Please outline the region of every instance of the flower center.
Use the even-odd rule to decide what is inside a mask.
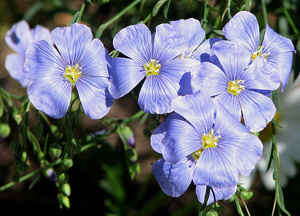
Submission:
[[[260,46],[257,51],[255,51],[251,56],[253,62],[258,56],[263,56],[264,58],[264,62],[266,60],[268,55],[270,54],[268,53],[263,53],[262,48],[263,50],[263,46]]]
[[[202,147],[198,150],[192,153],[193,158],[196,160],[198,160],[204,150],[210,148],[215,148],[217,145],[221,136],[215,136],[214,131],[214,129],[211,129],[208,133],[204,133],[202,136]]]
[[[244,82],[244,80],[233,80],[235,81],[230,81],[228,82],[228,86],[227,91],[233,95],[237,96],[238,95],[245,89]]]
[[[65,69],[64,77],[68,79],[73,86],[77,83],[76,82],[81,75],[82,71],[81,73],[81,67],[77,64],[76,64],[73,66],[68,65]]]
[[[144,65],[145,71],[147,76],[159,75],[160,70],[161,66],[158,61],[154,59],[150,59],[150,61],[148,63]]]

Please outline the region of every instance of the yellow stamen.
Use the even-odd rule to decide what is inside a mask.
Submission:
[[[81,75],[82,71],[81,73],[81,67],[77,64],[73,66],[69,66],[69,64],[65,69],[64,77],[68,79],[73,86],[77,83],[76,82]]]
[[[217,145],[221,136],[215,136],[214,133],[214,129],[211,129],[209,132],[202,135],[202,147],[198,150],[192,153],[193,158],[196,160],[198,160],[204,150],[210,148],[215,148]]]
[[[235,81],[230,81],[228,82],[228,86],[227,91],[232,94],[236,96],[240,94],[245,88],[244,84],[244,80],[233,80]]]
[[[258,56],[263,56],[264,58],[264,60],[266,60],[268,55],[270,54],[268,53],[263,53],[262,48],[263,50],[263,46],[260,46],[257,51],[254,52],[251,57],[253,62]]]
[[[145,71],[147,76],[159,75],[160,70],[161,66],[158,61],[154,59],[150,59],[150,61],[148,63],[144,65]]]

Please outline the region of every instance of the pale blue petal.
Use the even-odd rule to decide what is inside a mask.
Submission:
[[[193,125],[199,134],[202,134],[207,132],[210,130],[214,123],[215,108],[213,102],[210,97],[202,92],[198,92],[192,95],[180,96],[173,100],[172,105],[174,111],[182,116]]]
[[[56,119],[61,118],[66,114],[71,98],[72,87],[70,83],[59,78],[52,77],[51,79],[42,79],[30,85],[27,89],[27,93],[30,101],[34,106],[37,109],[43,112],[51,117]]]
[[[199,158],[196,163],[196,166],[194,172],[193,180],[196,185],[200,184],[201,185],[209,185],[219,187],[228,187],[234,185],[238,183],[238,171],[235,166],[235,162],[231,155],[228,155],[224,145],[221,145],[222,139],[224,137],[221,137],[218,144],[215,148],[209,148],[204,150]]]
[[[85,75],[99,77],[104,77],[108,78],[109,76],[108,69],[107,67],[108,63],[106,59],[106,51],[101,41],[97,39],[95,39],[86,43],[86,46],[82,49],[84,49],[83,54],[81,54],[81,58],[76,62],[82,69],[82,73]]]
[[[37,41],[44,40],[50,43],[51,44],[52,44],[52,40],[50,31],[46,28],[42,26],[38,25],[33,29],[31,31],[33,39],[33,41]]]
[[[9,46],[18,53],[24,55],[27,48],[33,41],[33,39],[31,33],[30,28],[27,22],[23,20],[13,25],[11,29],[6,33],[5,40],[8,45]]]
[[[212,38],[205,40],[196,50],[193,54],[193,57],[200,61],[201,62],[212,62],[211,57],[213,54],[211,50],[213,46],[214,43],[221,40],[222,39],[216,38]]]
[[[223,31],[225,37],[229,40],[235,42],[246,49],[251,53],[256,51],[259,45],[259,26],[256,17],[251,13],[246,11],[242,11],[238,13],[232,18],[231,18],[229,22],[224,26]]]
[[[91,77],[86,76],[88,77],[80,77],[77,82],[76,85],[81,103],[84,111],[89,118],[94,119],[99,119],[105,116],[109,111],[113,103],[113,99],[109,93],[107,88],[104,87],[109,85],[108,84],[108,80],[105,78],[96,77],[98,78],[93,80],[92,81]]]
[[[191,72],[188,72],[184,74],[183,75],[180,81],[179,80],[180,89],[178,91],[178,95],[182,96],[190,94],[193,94],[193,90],[191,85],[192,81],[192,77]]]
[[[194,164],[193,162],[186,159],[174,164],[175,163],[170,163],[165,161],[161,159],[154,164],[152,169],[154,176],[163,192],[168,195],[174,197],[178,197],[182,195],[188,188],[192,180],[192,177],[194,168]]]
[[[245,124],[250,131],[254,132],[258,132],[264,129],[267,125],[273,118],[276,112],[276,109],[271,99],[261,94],[254,91],[250,91],[246,90],[240,94],[240,102],[242,110],[244,120]]]
[[[63,76],[65,70],[65,66],[61,59],[60,55],[54,47],[44,40],[36,42],[31,46],[27,49],[24,67],[26,72],[26,78],[32,81],[39,81],[43,79],[58,79],[67,80]]]
[[[170,162],[175,163],[183,159],[201,148],[201,144],[202,138],[201,134],[198,134],[194,127],[182,117],[176,113],[169,116],[166,121],[167,126],[167,130],[164,138],[162,141],[164,145],[164,149],[163,149],[162,153],[165,160]]]
[[[259,138],[249,132],[249,130],[232,116],[231,116],[221,105],[217,107],[216,117],[215,130],[219,132],[221,139],[218,145],[222,150],[224,154],[226,154],[234,167],[238,170],[239,174],[247,177],[254,168],[256,164],[259,160],[262,155],[263,146]]]
[[[11,54],[7,56],[5,62],[5,67],[6,69],[9,73],[11,77],[12,77],[19,82],[20,82],[23,87],[27,87],[30,82],[29,81],[26,77],[23,70],[24,68],[24,57],[18,54]]]
[[[193,71],[191,80],[191,84],[193,92],[196,92],[201,89],[202,91],[206,93],[210,96],[215,96],[221,94],[226,91],[227,91],[227,87],[228,79],[225,74],[220,68],[213,64],[209,62],[204,62],[198,67],[197,67],[195,71]]]
[[[122,29],[121,31],[116,34],[113,40],[113,42],[114,48],[135,61],[140,65],[142,66],[147,63],[150,59],[152,55],[152,40],[151,33],[147,26],[143,24],[135,24],[137,25],[126,26],[128,27]]]
[[[243,72],[247,67],[250,62],[251,53],[234,43],[227,41],[217,41],[213,46],[212,52],[213,50],[213,52],[217,57],[226,75],[229,80],[235,80],[240,79],[240,77]]]
[[[114,98],[118,98],[122,97],[131,91],[145,76],[144,67],[140,66],[134,61],[130,59],[126,58],[120,58],[116,57],[111,59],[111,63],[110,74],[111,84],[110,91],[112,95]]]
[[[182,38],[177,46],[178,47],[183,48],[185,56],[186,55],[190,55],[201,43],[204,40],[205,36],[205,32],[200,23],[198,20],[191,18],[187,19],[182,19],[175,21],[171,21],[170,23],[179,36],[180,37]]]
[[[231,115],[233,115],[237,121],[240,121],[241,119],[241,108],[239,96],[236,96],[231,94],[226,90],[225,92],[221,94],[216,97],[215,98],[216,103],[223,105]]]
[[[162,154],[163,150],[164,152],[164,147],[163,140],[167,132],[168,126],[168,120],[165,120],[153,131],[150,139],[150,143],[153,150],[158,153]]]
[[[79,62],[85,50],[84,48],[88,42],[92,41],[92,33],[89,27],[83,24],[81,24],[75,23],[70,26],[66,27],[58,27],[54,29],[51,33],[51,37],[65,63],[72,66]]]
[[[234,194],[236,191],[236,185],[232,186],[226,187],[211,187],[208,202],[207,200],[207,205],[209,205],[215,202],[216,201],[223,200],[227,200],[231,198]],[[206,185],[197,185],[196,188],[196,192],[198,200],[200,203],[204,204],[205,200],[205,196],[207,187]]]

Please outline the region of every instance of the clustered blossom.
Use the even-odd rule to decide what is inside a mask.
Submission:
[[[24,21],[17,24],[7,33],[6,41],[17,53],[7,57],[6,66],[11,75],[27,88],[27,93],[32,104],[39,110],[54,118],[62,118],[67,112],[71,99],[71,92],[76,88],[84,111],[91,119],[99,119],[107,114],[114,100],[124,96],[134,89],[139,83],[143,82],[139,93],[138,102],[141,109],[151,114],[169,114],[165,121],[153,131],[151,138],[151,147],[163,157],[153,165],[153,173],[163,192],[173,197],[177,197],[183,194],[192,182],[196,187],[196,192],[199,202],[204,203],[207,192],[209,192],[208,203],[228,199],[235,193],[239,178],[243,176],[249,176],[262,154],[262,142],[252,133],[262,131],[274,117],[276,109],[269,96],[272,91],[280,87],[285,88],[291,70],[294,47],[290,40],[277,34],[267,25],[262,44],[260,45],[259,27],[255,16],[248,12],[243,11],[236,14],[222,29],[226,40],[215,38],[204,40],[206,34],[199,21],[191,18],[158,25],[153,34],[144,23],[126,27],[116,34],[113,40],[114,48],[126,57],[111,58],[99,39],[93,39],[90,28],[82,24],[74,24],[68,27],[55,28],[52,32],[38,27],[31,31]],[[12,65],[13,59],[18,59],[18,64]]]

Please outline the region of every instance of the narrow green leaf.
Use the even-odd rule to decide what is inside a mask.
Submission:
[[[159,0],[155,5],[153,8],[152,12],[152,16],[156,16],[160,9],[163,5],[163,4],[167,2],[167,0]]]
[[[3,115],[4,111],[4,105],[1,95],[0,97],[0,119]]]
[[[238,196],[236,196],[234,197],[234,201],[236,208],[236,209],[240,216],[244,216],[244,214],[240,205],[239,201]]]
[[[165,18],[167,19],[168,18],[168,14],[169,8],[171,4],[171,0],[169,0],[167,4],[164,8],[163,13]]]
[[[43,3],[45,2],[41,1],[36,1],[38,2],[34,3],[32,7],[28,10],[27,11],[24,16],[24,19],[28,21],[32,19],[36,13],[37,14],[43,7]]]
[[[36,184],[39,180],[41,176],[39,175],[37,175],[33,180],[29,186],[28,190],[31,190]]]

